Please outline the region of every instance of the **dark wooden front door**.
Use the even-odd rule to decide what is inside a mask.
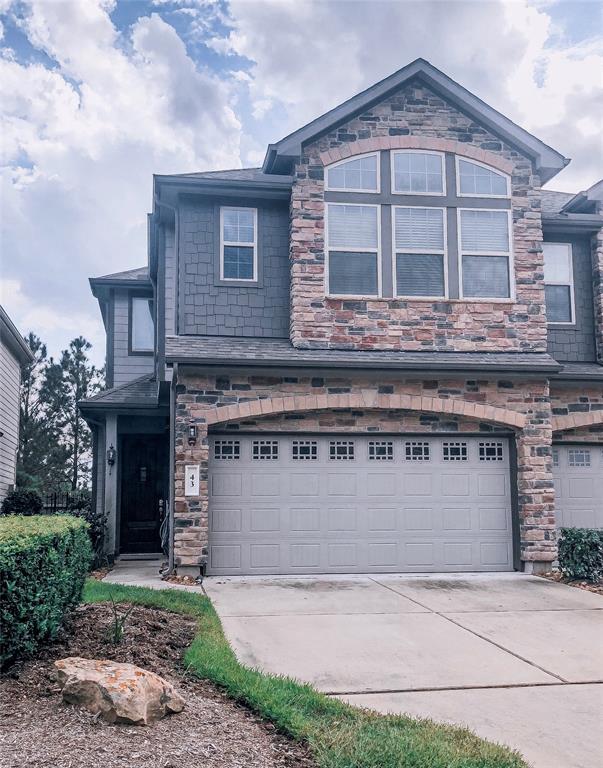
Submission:
[[[120,517],[120,553],[157,553],[161,551],[160,532],[161,517],[166,504],[168,480],[168,449],[169,441],[167,435],[124,435],[121,441],[121,494]]]

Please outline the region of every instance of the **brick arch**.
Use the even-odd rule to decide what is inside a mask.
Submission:
[[[386,136],[369,138],[347,143],[320,153],[321,160],[324,166],[359,154],[392,149],[419,149],[453,153],[471,159],[484,163],[507,174],[512,174],[514,167],[513,162],[489,151],[478,148],[453,140],[430,137],[406,136]]]
[[[555,416],[552,417],[552,428],[554,432],[569,430],[594,425],[603,425],[603,410],[599,411],[593,411],[582,413],[572,413],[567,415]]]
[[[489,422],[513,428],[523,428],[526,421],[525,415],[509,409],[457,399],[446,399],[434,397],[391,394],[387,395],[379,394],[374,390],[364,390],[359,394],[300,395],[259,399],[212,409],[204,413],[206,424],[210,425],[275,414],[321,410],[356,409],[406,410],[444,414],[451,414]]]

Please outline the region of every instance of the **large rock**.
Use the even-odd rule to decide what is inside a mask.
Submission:
[[[120,722],[135,724],[149,724],[163,717],[167,714],[180,712],[184,707],[184,701],[171,684],[152,672],[147,671],[131,664],[114,662],[107,660],[91,660],[75,657],[71,657],[55,662],[58,682],[62,689],[63,698],[66,702],[83,707],[111,723]]]

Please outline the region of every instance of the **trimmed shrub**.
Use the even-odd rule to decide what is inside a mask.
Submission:
[[[93,559],[92,568],[98,568],[106,564],[107,558],[104,547],[107,527],[107,514],[98,510],[94,507],[91,494],[88,492],[73,498],[68,504],[67,513],[83,520],[88,524],[88,532],[91,540],[93,553]]]
[[[47,515],[43,516],[12,516],[0,518],[0,625],[2,629],[0,644],[0,666],[4,667],[18,658],[32,654],[41,644],[54,638],[68,609],[79,602],[92,556],[86,522],[66,515]]]
[[[21,515],[28,516],[40,514],[43,506],[43,501],[41,496],[37,491],[18,488],[8,492],[2,503],[1,510],[2,515]]]
[[[603,530],[599,529],[573,528],[562,528],[560,537],[558,558],[560,568],[564,575],[572,579],[578,579],[590,581],[600,581],[603,577]]]

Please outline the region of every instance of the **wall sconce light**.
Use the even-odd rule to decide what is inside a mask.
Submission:
[[[117,452],[112,443],[107,451],[107,463],[109,467],[109,474],[111,474],[112,469],[116,462]]]
[[[196,444],[197,440],[197,425],[193,423],[190,423],[188,429],[188,443],[191,448]]]

